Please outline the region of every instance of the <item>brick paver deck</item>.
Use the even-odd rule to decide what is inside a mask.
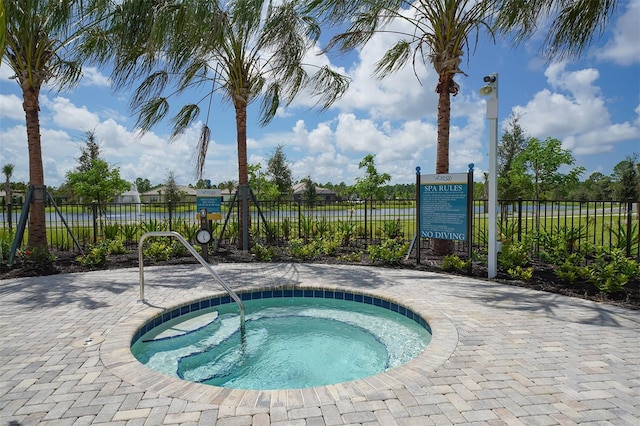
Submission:
[[[73,425],[96,424],[123,425],[334,425],[438,425],[455,424],[520,425],[587,424],[640,425],[640,312],[481,280],[409,270],[310,264],[247,264],[220,264],[214,268],[235,289],[271,286],[346,288],[395,300],[420,313],[433,327],[433,340],[425,352],[408,364],[369,378],[325,387],[274,391],[242,391],[184,382],[149,370],[135,361],[127,346],[140,323],[161,310],[195,298],[221,293],[221,289],[200,266],[149,267],[145,272],[147,304],[138,303],[138,269],[133,269],[5,280],[0,281],[0,425]]]

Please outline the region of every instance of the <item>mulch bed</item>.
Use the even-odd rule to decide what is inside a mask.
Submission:
[[[512,280],[507,274],[499,271],[494,281],[517,286],[574,297],[592,300],[602,303],[620,306],[630,309],[640,310],[640,280],[629,281],[622,292],[603,294],[592,283],[585,281],[572,284],[563,283],[556,277],[552,268],[545,264],[535,264],[533,278],[526,281]],[[0,280],[4,279],[103,270],[139,267],[137,251],[133,251],[127,254],[109,256],[107,262],[102,265],[90,267],[80,264],[75,258],[77,254],[66,252],[54,253],[55,261],[44,265],[24,264],[18,258],[10,268],[4,263],[0,264]],[[415,258],[391,265],[372,264],[364,257],[360,262],[354,263],[341,261],[336,257],[327,257],[313,258],[309,263],[339,264],[345,263],[446,273],[440,267],[442,258],[434,256],[421,256],[421,264],[416,264]],[[209,257],[211,262],[259,262],[253,255],[235,249],[224,249]],[[197,262],[192,256],[167,259],[167,261],[154,262],[145,258],[145,265],[197,264]],[[270,261],[274,262],[301,263],[298,259],[279,253]],[[482,278],[488,277],[486,267],[474,264],[471,276]]]

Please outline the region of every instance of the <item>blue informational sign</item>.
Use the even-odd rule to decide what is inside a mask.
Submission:
[[[205,208],[207,212],[207,220],[221,220],[222,216],[221,211],[222,197],[219,189],[198,189],[196,193],[196,207],[198,212]]]
[[[468,187],[468,178],[466,173],[425,175],[421,181],[420,188],[420,237],[449,240],[467,240],[467,227],[468,213],[467,209]]]

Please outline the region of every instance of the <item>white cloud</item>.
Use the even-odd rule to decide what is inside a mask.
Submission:
[[[596,57],[602,60],[609,60],[620,65],[628,66],[640,62],[640,27],[638,23],[640,16],[640,0],[630,0],[625,11],[616,22],[612,30],[613,36],[611,40],[602,48],[595,51]]]
[[[79,107],[74,104],[67,98],[58,96],[51,100],[44,95],[41,99],[41,104],[49,109],[54,123],[59,126],[72,130],[84,131],[89,131],[94,129],[100,121],[97,114],[89,111],[86,106]]]
[[[606,100],[596,82],[599,77],[598,71],[593,69],[585,69],[574,71],[567,71],[565,63],[548,66],[545,74],[550,85],[558,90],[557,92],[547,89],[540,90],[525,106],[515,106],[514,112],[522,116],[520,122],[524,129],[532,136],[539,138],[553,137],[562,140],[564,148],[574,150],[575,154],[593,154],[613,151],[615,144],[640,137],[640,128],[637,123],[612,123],[610,114],[606,105]]]
[[[111,82],[109,78],[100,72],[96,67],[87,66],[82,68],[82,79],[80,84],[84,86],[94,86],[109,87],[111,86]]]
[[[6,117],[13,120],[18,120],[24,122],[25,118],[25,114],[22,106],[23,100],[14,94],[5,95],[0,93],[0,117]]]

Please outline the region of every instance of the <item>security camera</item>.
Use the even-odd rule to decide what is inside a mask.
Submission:
[[[496,80],[496,76],[494,75],[487,75],[489,76],[484,76],[483,81],[487,83],[494,83]]]

